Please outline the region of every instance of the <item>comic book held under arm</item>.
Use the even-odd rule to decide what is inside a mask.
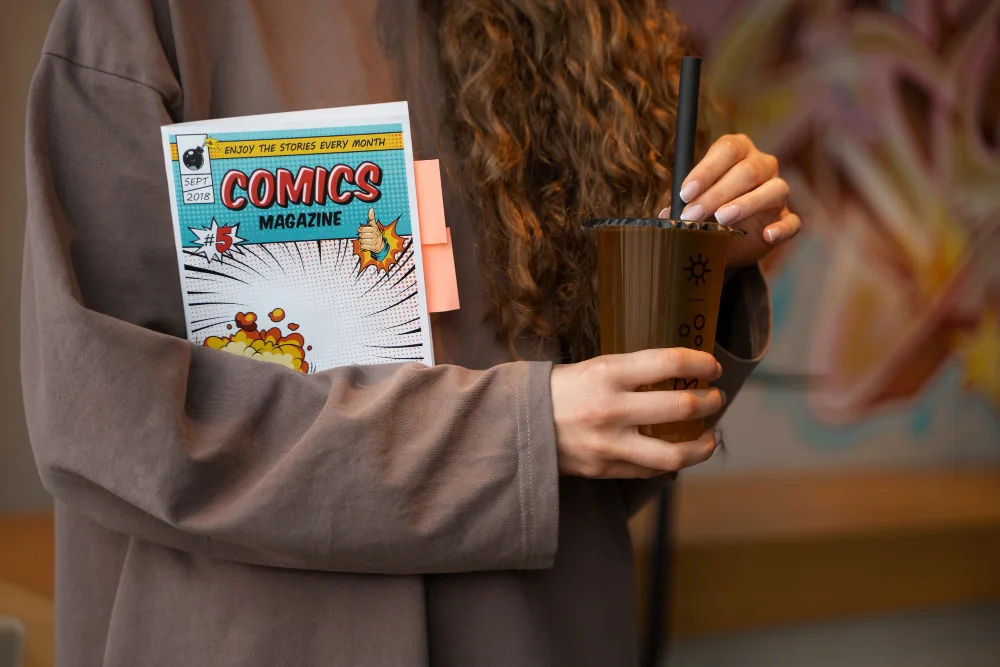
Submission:
[[[283,365],[306,374],[338,366],[412,361],[433,365],[432,343],[425,290],[408,111],[405,102],[184,123],[162,127],[162,131],[188,336],[192,343]]]

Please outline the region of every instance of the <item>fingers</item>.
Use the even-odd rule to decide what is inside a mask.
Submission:
[[[757,188],[720,207],[715,214],[716,220],[721,224],[732,224],[746,219],[765,211],[778,211],[785,207],[789,193],[789,186],[782,178],[772,178]]]
[[[683,202],[692,202],[700,195],[705,192],[735,165],[745,159],[754,147],[752,142],[745,134],[724,135],[710,147],[705,156],[691,171],[685,180],[680,193]]]
[[[642,435],[636,432],[631,433],[613,446],[611,455],[613,459],[648,469],[664,471],[675,471],[701,463],[712,457],[722,433],[715,429],[707,429],[696,440],[680,443],[672,443]]]
[[[716,413],[725,405],[726,398],[723,392],[716,388],[700,390],[652,391],[624,393],[617,409],[621,411],[620,422],[630,425],[659,424],[683,421],[707,417]]]
[[[684,348],[668,348],[664,349],[654,349],[615,355],[604,355],[589,362],[601,373],[608,373],[612,382],[625,389],[634,389],[639,386],[656,383],[672,378],[693,378],[713,380],[722,375],[722,368],[712,355],[706,352]]]
[[[377,229],[370,227],[362,226],[359,230],[359,240],[363,249],[378,249],[381,244],[381,233]]]
[[[777,159],[770,155],[754,151],[747,158],[734,165],[709,188],[685,207],[681,214],[681,219],[686,220],[699,221],[718,212],[720,208],[736,199],[754,191],[777,176]],[[785,182],[781,181],[765,191],[765,195],[775,195]],[[773,208],[778,208],[783,205],[783,201]],[[732,222],[736,218],[731,218],[725,222]]]
[[[763,235],[766,241],[772,245],[776,245],[786,241],[793,237],[800,231],[802,224],[799,216],[786,210],[781,218],[776,222],[766,227],[763,231]]]
[[[371,252],[376,253],[382,249],[384,242],[381,230],[379,228],[366,225],[361,225],[358,230],[358,238],[361,249]]]

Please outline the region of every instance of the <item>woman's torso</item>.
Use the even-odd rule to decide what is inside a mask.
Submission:
[[[424,576],[343,575],[253,566],[176,551],[109,531],[62,505],[57,508],[59,661],[63,665],[402,665],[625,665],[635,662],[633,583],[625,507],[616,482],[561,480],[559,549],[553,569]],[[65,33],[69,50],[100,51],[105,61],[154,82],[174,79],[165,100],[176,122],[222,117],[404,100],[409,101],[416,159],[440,158],[449,166],[448,133],[441,131],[443,104],[433,24],[420,14],[419,0],[260,2],[198,2],[189,0],[139,7],[136,2],[64,11],[75,23],[56,27],[50,41]],[[484,319],[483,279],[476,258],[476,229],[450,175],[443,178],[447,220],[452,232],[462,309],[431,318],[437,361],[483,369],[511,359]],[[144,318],[156,319],[155,328],[183,337],[184,321],[180,307],[151,313],[124,311],[120,300],[107,310],[142,325]],[[129,287],[140,292],[128,304],[165,303],[161,296],[179,288],[174,268]],[[150,230],[151,267],[173,267],[173,236],[169,229]]]

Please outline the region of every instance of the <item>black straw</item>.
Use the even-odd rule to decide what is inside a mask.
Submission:
[[[678,219],[685,205],[680,196],[680,191],[684,180],[693,168],[695,140],[697,121],[701,58],[695,57],[683,57],[681,66],[677,108],[673,178],[670,219]]]

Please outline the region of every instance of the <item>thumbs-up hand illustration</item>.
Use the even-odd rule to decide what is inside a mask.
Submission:
[[[360,245],[361,249],[370,252],[374,257],[379,257],[386,248],[386,241],[383,233],[383,229],[375,217],[374,208],[369,208],[367,223],[360,226],[358,232]]]

